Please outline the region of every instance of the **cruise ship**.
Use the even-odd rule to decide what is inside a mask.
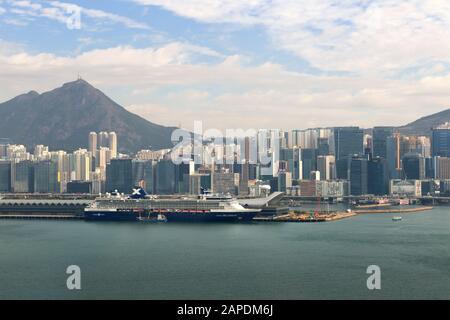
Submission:
[[[204,193],[196,197],[181,196],[177,197],[148,196],[142,188],[135,188],[131,196],[126,196],[116,193],[97,198],[91,205],[84,210],[84,216],[87,221],[148,221],[152,222],[163,221],[171,222],[175,221],[182,222],[245,222],[252,221],[255,216],[262,211],[259,209],[247,209],[240,205],[238,201],[230,196],[216,195]]]

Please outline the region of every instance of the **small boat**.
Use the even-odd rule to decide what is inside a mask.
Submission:
[[[402,219],[402,217],[398,216],[394,217],[391,219],[394,221],[401,221]]]

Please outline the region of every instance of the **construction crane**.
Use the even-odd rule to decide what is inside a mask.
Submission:
[[[311,210],[310,213],[310,220],[318,219],[320,214],[321,208],[321,198],[319,195],[317,198],[316,206],[315,210]]]

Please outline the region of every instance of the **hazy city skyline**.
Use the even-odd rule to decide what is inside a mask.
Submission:
[[[131,111],[159,124],[190,127],[195,120],[203,120],[208,128],[266,127],[286,129],[354,125],[365,127],[380,125],[403,125],[422,116],[446,109],[450,96],[448,92],[450,56],[449,36],[450,8],[448,3],[441,1],[419,3],[410,1],[353,1],[336,4],[330,0],[309,2],[287,1],[207,1],[197,1],[188,5],[183,1],[168,2],[152,0],[118,1],[76,1],[72,3],[56,1],[21,1],[1,0],[0,5],[0,101],[5,101],[28,90],[47,91],[80,75]],[[67,29],[71,3],[81,10],[81,29]]]

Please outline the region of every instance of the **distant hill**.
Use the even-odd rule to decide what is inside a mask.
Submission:
[[[431,130],[432,128],[450,121],[450,109],[449,109],[433,114],[419,119],[411,123],[404,126],[398,128],[402,134],[409,134],[414,135],[412,134],[423,135],[431,135]]]
[[[42,94],[33,91],[16,97],[11,100],[0,104],[0,137],[6,137],[16,144],[23,144],[29,147],[39,144],[47,145],[53,150],[74,150],[80,147],[87,147],[88,141],[88,136],[91,131],[115,131],[118,136],[118,143],[119,151],[126,152],[133,152],[146,148],[159,149],[172,147],[171,134],[175,128],[158,125],[148,121],[128,111],[84,80],[79,80],[65,84],[61,87]]]

